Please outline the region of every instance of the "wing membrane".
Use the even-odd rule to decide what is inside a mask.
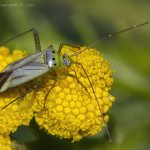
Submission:
[[[45,64],[45,60],[43,58],[45,55],[46,51],[42,51],[42,52],[37,53],[29,56],[25,58],[19,60],[8,65],[6,69],[1,73],[0,74],[0,92],[4,92],[5,91],[9,88],[17,86],[27,82],[35,78],[40,76],[45,73],[48,72],[49,69],[47,64]]]
[[[45,51],[40,51],[42,52],[39,52],[35,54],[29,56],[16,61],[10,64],[6,67],[4,71],[14,70],[18,68],[24,66],[22,65],[26,65],[32,62],[37,62],[44,63],[44,59],[43,58],[45,54]]]

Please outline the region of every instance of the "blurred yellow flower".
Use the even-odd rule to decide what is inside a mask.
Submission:
[[[0,135],[0,150],[12,150],[11,144],[10,137],[5,135],[6,136]]]

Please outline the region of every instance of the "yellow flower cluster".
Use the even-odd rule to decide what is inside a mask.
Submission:
[[[0,135],[0,150],[12,150],[11,145],[10,137],[6,135],[2,136],[4,135]]]
[[[31,106],[35,105],[34,104],[33,98],[33,94],[31,93],[26,95],[25,100],[22,100],[20,99],[14,103],[9,105],[9,106],[4,109],[1,109],[4,107],[16,98],[21,96],[21,93],[25,93],[26,91],[26,87],[24,86],[19,86],[19,87],[8,90],[6,92],[0,93],[0,134],[4,134],[7,135],[11,132],[13,132],[21,125],[29,125],[30,120],[33,118],[33,111]],[[14,50],[12,54],[10,54],[8,49],[4,47],[1,47],[0,50],[0,62],[1,70],[0,70],[1,72],[3,67],[4,68],[10,63],[17,60],[22,58],[25,57],[25,52],[23,52],[19,50]]]
[[[40,87],[29,92],[26,96],[22,98],[22,94],[26,93],[32,82],[12,88],[2,93],[0,93],[0,135],[4,136],[8,135],[13,132],[21,125],[29,125],[31,119],[35,117],[36,121],[40,127],[46,129],[49,134],[55,135],[61,138],[70,138],[74,141],[78,141],[82,138],[86,136],[94,135],[101,130],[104,125],[104,123],[101,112],[98,106],[99,104],[103,113],[105,122],[108,122],[109,117],[107,113],[111,106],[114,101],[114,97],[109,93],[113,81],[112,76],[113,72],[110,68],[108,63],[99,52],[94,49],[89,49],[85,47],[77,47],[63,46],[61,53],[62,54],[66,53],[70,55],[82,49],[87,49],[82,53],[76,56],[72,56],[72,60],[75,62],[80,62],[85,69],[86,75],[83,69],[80,65],[76,64],[72,64],[69,68],[63,67],[59,68],[54,72],[49,72],[37,79],[35,81],[40,83]],[[8,49],[4,47],[0,47],[0,72],[10,63],[26,56],[26,53],[19,50],[14,50],[11,54]],[[7,107],[2,110],[1,109],[17,97],[21,98],[11,104]],[[51,74],[55,75],[56,79],[51,79]],[[56,82],[55,86],[51,88],[55,80]],[[95,94],[98,100],[95,99]],[[92,87],[95,91],[93,93]],[[86,73],[89,76],[87,78]],[[47,94],[50,90],[50,92],[47,96]],[[33,80],[32,84],[35,82]]]
[[[100,131],[104,125],[104,123],[96,100],[90,84],[87,77],[84,72],[81,66],[76,64],[72,64],[72,65],[68,70],[67,68],[67,73],[76,76],[79,80],[87,88],[88,92],[85,89],[75,78],[61,74],[62,71],[58,69],[56,73],[57,73],[58,79],[55,86],[52,90],[47,98],[45,106],[46,109],[41,110],[39,113],[36,113],[36,120],[40,127],[46,129],[49,134],[56,135],[62,138],[73,138],[73,141],[77,141],[86,136],[93,135]],[[109,118],[107,114],[108,110],[112,105],[113,100],[114,102],[114,97],[110,95],[109,91],[111,87],[113,79],[112,78],[112,71],[108,63],[99,52],[93,49],[89,49],[77,56],[72,57],[73,61],[81,63],[86,71],[91,82],[97,97],[99,101],[99,105],[100,105],[104,114],[104,119],[106,123]],[[40,103],[42,97],[44,98],[49,89],[48,87],[53,83],[48,77],[44,87],[37,92],[37,99]],[[64,46],[62,50],[62,54],[66,53],[70,55],[80,50],[79,48],[75,48]],[[87,47],[81,47],[81,49],[85,49]]]

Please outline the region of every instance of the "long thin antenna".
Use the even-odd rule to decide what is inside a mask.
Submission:
[[[147,22],[142,23],[137,25],[135,25],[131,27],[129,27],[120,31],[109,34],[93,42],[86,47],[91,47],[96,44],[110,38],[113,36],[115,36],[119,34],[127,31],[132,30],[139,27],[143,26],[147,24],[149,24],[148,20]],[[75,56],[78,55],[87,49],[87,48],[84,49],[79,51],[71,55],[71,56]]]
[[[111,136],[109,131],[108,128],[108,127],[104,119],[104,115],[103,114],[102,109],[96,95],[95,91],[89,78],[84,68],[81,63],[77,62],[74,62],[72,63],[80,65],[84,72],[91,86],[92,90],[94,94],[94,96],[97,102],[102,118],[102,120],[104,124],[107,134],[109,138],[109,141],[112,142]],[[150,22],[146,22],[136,25],[133,26],[117,32],[115,32],[111,34],[109,34],[105,36],[104,37],[97,40],[88,45],[87,47],[91,47],[96,44],[107,39],[111,38],[111,37],[127,31],[132,30],[136,28],[140,27],[149,23]],[[87,48],[84,49],[79,51],[71,55],[71,56],[75,56],[78,55],[87,49]]]

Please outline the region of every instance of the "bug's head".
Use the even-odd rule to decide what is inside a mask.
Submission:
[[[63,61],[63,64],[66,66],[70,66],[72,61],[70,57],[66,52],[62,57]]]

